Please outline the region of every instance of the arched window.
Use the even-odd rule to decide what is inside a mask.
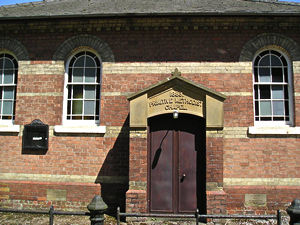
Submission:
[[[17,60],[11,55],[6,53],[2,53],[1,55],[0,53],[0,123],[5,124],[5,123],[9,124],[14,122],[15,117],[15,108],[16,90],[18,67],[18,65]]]
[[[66,86],[65,96],[64,113],[64,123],[72,122],[73,125],[77,121],[82,121],[86,124],[99,124],[100,106],[100,94],[101,72],[101,63],[99,57],[95,54],[89,51],[81,51],[71,57],[67,64],[66,69],[66,76],[65,80]]]
[[[273,50],[265,50],[257,55],[254,60],[254,99],[255,121],[255,125],[272,126],[292,125],[293,118],[292,117],[292,98],[291,75],[290,64],[287,58],[280,52]]]

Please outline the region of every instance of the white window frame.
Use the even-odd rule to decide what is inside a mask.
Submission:
[[[289,58],[286,54],[279,50],[275,48],[267,48],[269,49],[264,49],[258,52],[255,56],[252,63],[253,67],[252,69],[253,73],[252,72],[253,86],[253,102],[254,122],[254,126],[257,127],[289,127],[294,125],[294,113],[293,94],[293,90],[292,67],[291,62]],[[278,120],[280,121],[275,120],[267,121],[257,121],[255,117],[256,117],[256,111],[255,104],[256,100],[255,95],[255,86],[259,84],[260,85],[266,85],[270,86],[275,84],[283,85],[285,81],[281,82],[278,82],[278,83],[270,81],[271,82],[255,82],[255,61],[259,54],[263,53],[265,51],[275,51],[281,54],[285,59],[287,63],[288,82],[287,84],[288,92],[288,96],[289,120],[288,121]],[[272,101],[272,97],[271,95],[271,99]],[[272,104],[271,107],[272,109]]]
[[[0,108],[1,106],[0,113],[0,125],[4,125],[6,127],[0,129],[0,131],[3,130],[8,130],[9,132],[9,127],[13,126],[14,122],[15,113],[16,95],[17,82],[18,66],[18,62],[15,56],[12,54],[8,52],[0,52],[0,55],[4,55],[3,57],[8,58],[14,64],[14,62],[13,61],[15,61],[17,65],[16,69],[15,66],[15,64],[13,68],[14,72],[13,76],[13,80],[11,84],[4,84],[4,74],[3,70],[2,73],[0,77],[1,81],[0,85],[2,90],[0,90],[2,92],[1,95],[2,96],[0,100],[1,101]],[[5,87],[13,87],[13,99],[10,99],[8,100],[13,101],[12,107],[12,118],[10,119],[3,119],[3,105],[4,95],[3,97]],[[5,67],[4,66],[4,68],[0,68],[2,71]],[[7,57],[5,56],[7,55],[11,56],[9,57]],[[11,58],[12,56],[13,60]]]
[[[100,122],[100,110],[101,90],[102,69],[102,62],[100,56],[94,51],[90,49],[80,49],[70,56],[66,64],[65,68],[64,91],[63,113],[63,120],[62,118],[63,123],[63,127],[84,127],[99,126]],[[99,119],[97,120],[87,120],[81,119],[83,120],[77,120],[67,119],[68,93],[68,86],[69,84],[82,85],[91,85],[98,86],[99,88],[99,99],[95,101],[99,101]],[[96,83],[75,82],[70,83],[68,82],[68,78],[69,74],[68,74],[70,63],[74,56],[82,52],[89,52],[93,54],[98,58],[100,65],[99,83],[95,82]],[[66,132],[69,133],[71,132]]]

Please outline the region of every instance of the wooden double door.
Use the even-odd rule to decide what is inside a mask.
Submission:
[[[149,119],[149,170],[148,178],[149,182],[149,206],[150,212],[171,213],[194,213],[205,195],[205,156],[203,156],[205,149],[205,124],[202,118],[184,114],[180,114],[178,119],[173,119],[171,114],[166,114]],[[201,204],[206,204],[203,201]]]

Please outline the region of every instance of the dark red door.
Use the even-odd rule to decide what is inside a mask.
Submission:
[[[190,213],[195,212],[197,205],[197,151],[196,146],[200,146],[198,135],[204,134],[200,131],[203,130],[203,122],[192,116],[181,114],[178,119],[173,119],[171,115],[165,115],[149,119],[150,132],[149,133],[150,143],[149,150],[150,148],[149,184],[149,207],[151,212],[182,213]]]

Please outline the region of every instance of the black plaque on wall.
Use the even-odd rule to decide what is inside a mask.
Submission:
[[[36,119],[31,122],[31,123],[24,126],[22,142],[22,149],[25,150],[48,150],[49,129],[49,125],[45,124],[40,120]]]

